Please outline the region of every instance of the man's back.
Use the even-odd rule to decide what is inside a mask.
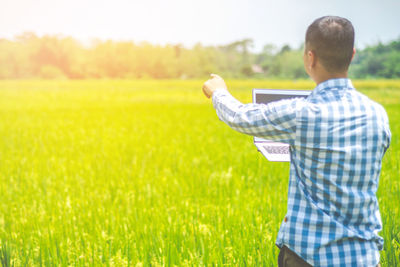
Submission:
[[[305,70],[317,86],[307,99],[283,100],[266,105],[254,104],[244,105],[230,95],[222,78],[214,74],[203,86],[203,92],[208,97],[212,97],[213,104],[219,118],[233,129],[246,134],[287,143],[291,145],[291,159],[287,214],[281,225],[276,243],[281,250],[278,259],[279,267],[314,265],[319,266],[376,266],[379,262],[379,252],[383,245],[383,240],[378,234],[382,227],[376,195],[382,158],[390,143],[390,131],[387,115],[382,107],[356,91],[347,77],[350,63],[355,54],[354,43],[354,28],[349,20],[335,16],[324,16],[311,23],[306,32],[303,59]]]
[[[319,84],[306,100],[297,100],[296,133],[291,148],[291,162],[287,214],[279,232],[277,242],[278,246],[285,245],[313,265],[347,265],[374,266],[379,260],[378,250],[382,249],[383,239],[376,234],[382,228],[376,196],[382,157],[390,142],[390,134],[386,112],[382,107],[356,91],[348,79],[335,79]]]

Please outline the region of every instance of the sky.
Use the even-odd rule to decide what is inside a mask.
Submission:
[[[285,44],[297,47],[303,42],[306,29],[313,20],[324,15],[335,15],[344,17],[352,21],[356,34],[356,47],[360,48],[380,42],[386,42],[400,38],[400,0],[304,0],[300,1],[290,0],[198,0],[80,0],[0,0],[0,38],[12,38],[26,31],[31,31],[40,36],[48,34],[56,34],[64,36],[71,36],[85,43],[89,43],[94,39],[130,40],[136,42],[147,41],[154,44],[182,44],[189,47],[199,42],[205,45],[221,45],[249,37],[254,40],[253,51],[260,51],[265,44],[274,44],[279,47]]]

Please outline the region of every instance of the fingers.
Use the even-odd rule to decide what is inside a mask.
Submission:
[[[208,98],[210,98],[210,95],[208,95],[204,87],[203,86],[203,91],[204,95]]]
[[[205,82],[204,83],[202,87],[203,90],[207,88],[208,86],[209,80],[208,80]]]
[[[219,75],[215,74],[210,74],[211,77],[212,78],[203,83],[202,90],[206,97],[209,98],[211,97],[214,91],[218,88],[226,88],[226,85],[224,81]]]
[[[204,94],[207,98],[210,98],[210,96],[207,91],[207,89],[209,86],[209,80],[205,82],[202,87],[202,90]]]

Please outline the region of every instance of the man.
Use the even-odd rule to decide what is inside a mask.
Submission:
[[[287,213],[282,222],[276,242],[277,246],[281,249],[278,260],[279,266],[377,266],[379,262],[379,252],[383,247],[383,240],[378,234],[382,227],[376,194],[383,155],[389,146],[391,134],[386,112],[381,106],[355,90],[347,75],[349,65],[354,55],[354,30],[350,21],[341,17],[327,16],[316,19],[307,29],[303,59],[305,70],[317,85],[310,95],[305,99],[299,98],[274,102],[267,105],[261,104],[242,104],[230,95],[223,79],[216,75],[203,84],[203,93],[211,98],[219,118],[235,130],[247,134],[290,144],[291,155]]]

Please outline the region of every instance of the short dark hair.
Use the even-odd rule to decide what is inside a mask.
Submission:
[[[354,29],[352,23],[348,20],[344,18],[336,16],[325,16],[315,20],[307,29],[305,40],[306,41],[305,48],[313,51],[325,69],[329,72],[336,72],[347,71],[351,61],[354,47]]]

